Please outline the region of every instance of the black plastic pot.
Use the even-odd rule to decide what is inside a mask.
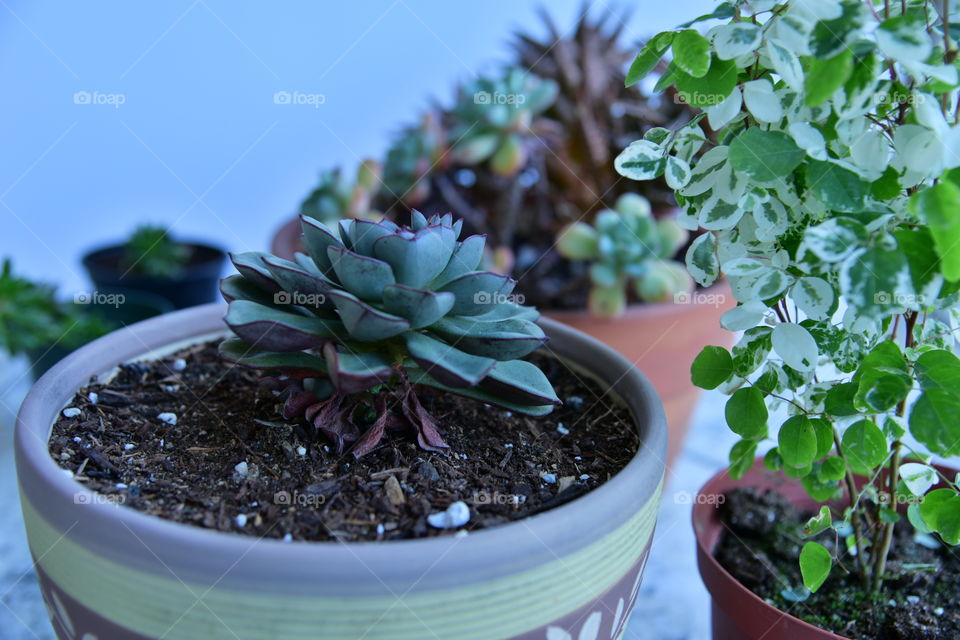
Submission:
[[[133,273],[129,273],[124,263],[124,247],[120,245],[106,247],[88,253],[82,261],[98,293],[112,293],[120,291],[139,291],[160,296],[167,299],[178,309],[204,304],[218,300],[219,296],[218,284],[226,261],[226,254],[222,249],[203,244],[185,243],[191,250],[191,256],[180,277],[173,279],[160,279],[144,277]]]

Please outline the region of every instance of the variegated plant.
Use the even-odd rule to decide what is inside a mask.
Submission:
[[[341,221],[336,230],[304,215],[301,220],[307,254],[297,254],[295,262],[256,252],[231,256],[239,273],[224,280],[221,289],[230,306],[225,320],[237,337],[223,342],[220,353],[227,359],[243,365],[277,372],[293,383],[282,412],[287,419],[302,415],[342,451],[348,446],[357,457],[369,452],[381,439],[387,427],[400,422],[414,427],[421,447],[439,452],[447,449],[435,423],[416,396],[415,385],[426,385],[530,415],[546,415],[559,401],[549,381],[537,366],[522,359],[547,341],[537,324],[538,311],[514,303],[509,297],[515,282],[507,277],[478,269],[485,243],[483,235],[458,240],[462,224],[448,215],[428,219],[414,210],[410,228],[362,218]],[[375,419],[361,425],[362,405],[374,410]],[[387,402],[390,393],[400,401],[396,415]]]
[[[632,284],[636,296],[643,301],[656,302],[673,301],[676,296],[690,291],[694,284],[681,263],[670,260],[687,241],[688,232],[678,226],[673,218],[654,219],[649,201],[637,194],[623,194],[617,201],[614,208],[599,212],[593,225],[576,221],[563,229],[558,239],[557,250],[568,259],[589,261],[591,286],[588,305],[591,312],[601,317],[616,317],[624,312],[628,298],[628,287]]]
[[[760,442],[773,441],[766,466],[801,480],[812,497],[825,503],[843,496],[847,509],[825,508],[808,526],[812,536],[832,527],[852,551],[845,560],[874,594],[906,568],[887,565],[895,524],[902,514],[890,506],[910,502],[906,515],[917,530],[936,533],[948,545],[960,544],[960,496],[956,479],[941,476],[930,463],[931,455],[960,456],[960,360],[954,355],[960,278],[960,134],[955,3],[912,0],[903,2],[847,0],[729,0],[704,19],[722,19],[704,35],[688,26],[652,37],[634,62],[627,81],[636,83],[670,53],[670,61],[657,84],[660,89],[673,85],[687,102],[704,110],[693,122],[674,132],[658,129],[626,148],[616,162],[623,175],[643,181],[665,174],[683,208],[682,225],[707,229],[690,247],[686,262],[692,277],[705,287],[726,273],[739,306],[723,315],[723,327],[745,333],[733,350],[708,346],[693,363],[694,382],[732,394],[726,408],[727,424],[742,438],[730,451],[731,475],[740,476],[750,468]],[[837,554],[810,540],[799,556],[805,586],[815,592],[827,578]],[[717,134],[704,153],[703,117]],[[854,474],[869,480],[858,490]],[[774,420],[772,408],[788,414]]]

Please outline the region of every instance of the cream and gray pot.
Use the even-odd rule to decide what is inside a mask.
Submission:
[[[49,371],[30,391],[19,413],[15,439],[18,478],[27,533],[44,598],[59,640],[299,640],[548,639],[620,639],[636,596],[653,533],[664,471],[666,428],[660,403],[647,380],[619,354],[581,333],[549,320],[542,323],[554,352],[592,372],[631,407],[641,438],[641,449],[626,468],[602,486],[565,506],[510,524],[461,536],[383,543],[315,543],[262,540],[174,523],[103,501],[64,472],[49,456],[47,442],[55,417],[82,385],[125,361],[143,358],[222,333],[225,306],[214,304],[173,313],[125,328],[83,347]]]

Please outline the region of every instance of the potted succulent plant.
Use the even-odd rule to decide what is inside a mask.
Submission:
[[[709,345],[692,362],[693,383],[730,394],[725,411],[728,426],[741,438],[730,451],[730,469],[706,484],[693,509],[701,572],[714,599],[714,638],[942,638],[960,634],[956,605],[959,571],[953,545],[960,543],[960,498],[955,470],[932,462],[960,455],[960,361],[954,353],[960,266],[960,174],[955,15],[947,2],[770,1],[724,2],[703,20],[723,20],[703,35],[687,26],[654,36],[635,60],[628,81],[637,82],[669,52],[672,59],[659,81],[705,112],[680,131],[709,122],[719,142],[693,160],[680,148],[677,133],[656,131],[627,147],[616,162],[625,175],[642,180],[666,174],[684,211],[680,224],[709,231],[696,239],[685,256],[689,272],[704,287],[725,273],[739,305],[721,318],[724,328],[744,333],[732,350]],[[774,446],[755,464],[758,448],[769,441]]]
[[[302,222],[307,252],[290,261],[258,252],[231,256],[239,273],[223,280],[228,338],[221,304],[180,311],[110,334],[60,363],[31,390],[18,417],[15,446],[25,522],[42,591],[60,640],[170,638],[495,638],[621,638],[637,593],[652,534],[664,471],[666,427],[656,393],[633,366],[613,350],[510,299],[513,280],[478,268],[485,248],[483,236],[461,238],[462,221],[413,213],[410,227],[358,218],[331,228],[305,215]]]
[[[666,180],[637,186],[619,177],[612,161],[625,142],[657,126],[658,130],[692,116],[688,107],[673,100],[649,99],[635,87],[624,87],[624,71],[631,53],[620,44],[621,27],[610,25],[610,13],[596,19],[583,14],[571,34],[563,36],[545,14],[548,38],[542,41],[525,33],[516,34],[514,66],[458,87],[452,106],[430,110],[419,123],[401,129],[381,164],[365,161],[352,184],[337,172],[324,174],[316,191],[303,204],[300,212],[329,222],[339,217],[378,216],[407,221],[412,206],[437,215],[456,210],[472,233],[486,234],[490,248],[485,260],[487,267],[518,279],[517,293],[551,317],[576,327],[614,347],[648,374],[663,400],[671,430],[670,459],[679,449],[698,390],[690,384],[685,365],[701,346],[723,339],[716,322],[730,298],[721,284],[709,292],[695,291],[692,281],[669,260],[688,243],[687,234],[671,221],[677,209]],[[652,222],[626,226],[613,249],[603,239],[596,249],[560,242],[571,226],[582,231],[604,218],[609,222],[625,206]],[[277,233],[272,246],[275,253],[290,259],[300,245],[298,221],[292,219]],[[630,272],[612,271],[609,264],[595,264],[598,252]],[[692,139],[688,145],[694,154],[700,147]]]
[[[124,244],[105,247],[89,252],[83,259],[83,264],[98,291],[104,293],[139,292],[168,299],[177,309],[212,302],[217,298],[217,285],[226,261],[226,255],[221,249],[205,244],[180,242],[173,239],[166,228],[152,225],[142,225],[135,230]]]

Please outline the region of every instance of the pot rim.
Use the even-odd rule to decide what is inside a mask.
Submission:
[[[563,309],[557,310],[545,309],[541,312],[549,318],[564,322],[575,320],[589,321],[598,324],[605,324],[636,320],[667,315],[690,313],[698,313],[706,307],[713,308],[717,305],[704,301],[681,305],[673,302],[635,303],[628,305],[623,314],[611,318],[595,316],[587,309]],[[730,295],[729,283],[724,279],[718,281],[706,288],[697,290],[695,295],[713,295],[717,294]]]
[[[166,282],[174,282],[198,279],[198,277],[189,273],[211,268],[215,265],[221,265],[226,261],[228,254],[226,250],[220,246],[206,242],[186,239],[181,240],[177,239],[175,243],[206,252],[209,256],[185,268],[183,277],[161,281]],[[94,247],[84,253],[81,259],[82,265],[89,271],[95,270],[100,271],[107,268],[95,262],[104,256],[120,252],[126,247],[125,243],[111,243]],[[128,278],[129,281],[158,280],[154,278],[146,278],[142,276],[135,276]],[[211,277],[203,273],[202,278]]]
[[[383,542],[331,542],[297,541],[291,542],[214,530],[171,521],[133,509],[97,502],[82,505],[91,518],[107,519],[132,531],[166,539],[173,544],[213,549],[217,553],[246,555],[252,543],[263,547],[272,559],[284,562],[322,562],[343,554],[344,550],[375,568],[395,564],[397,553],[413,554],[419,558],[442,556],[454,546],[476,566],[503,557],[520,533],[536,535],[543,545],[552,548],[546,541],[562,541],[562,532],[572,523],[597,512],[615,514],[624,511],[624,503],[642,505],[657,493],[664,474],[667,432],[663,409],[652,386],[642,373],[613,350],[580,332],[548,319],[540,320],[548,334],[566,347],[591,353],[589,372],[603,380],[596,364],[613,364],[623,373],[611,387],[630,408],[640,439],[640,447],[626,467],[599,487],[565,505],[513,522],[472,532],[461,539],[451,535],[420,539]],[[18,478],[22,492],[24,474],[34,474],[42,485],[44,498],[68,509],[74,507],[77,492],[95,493],[65,474],[49,454],[48,441],[54,419],[77,390],[93,377],[110,371],[117,364],[206,339],[220,331],[226,304],[212,303],[170,313],[119,329],[77,350],[48,371],[31,389],[20,407],[15,429],[15,447]],[[90,361],[113,365],[91,367]]]

